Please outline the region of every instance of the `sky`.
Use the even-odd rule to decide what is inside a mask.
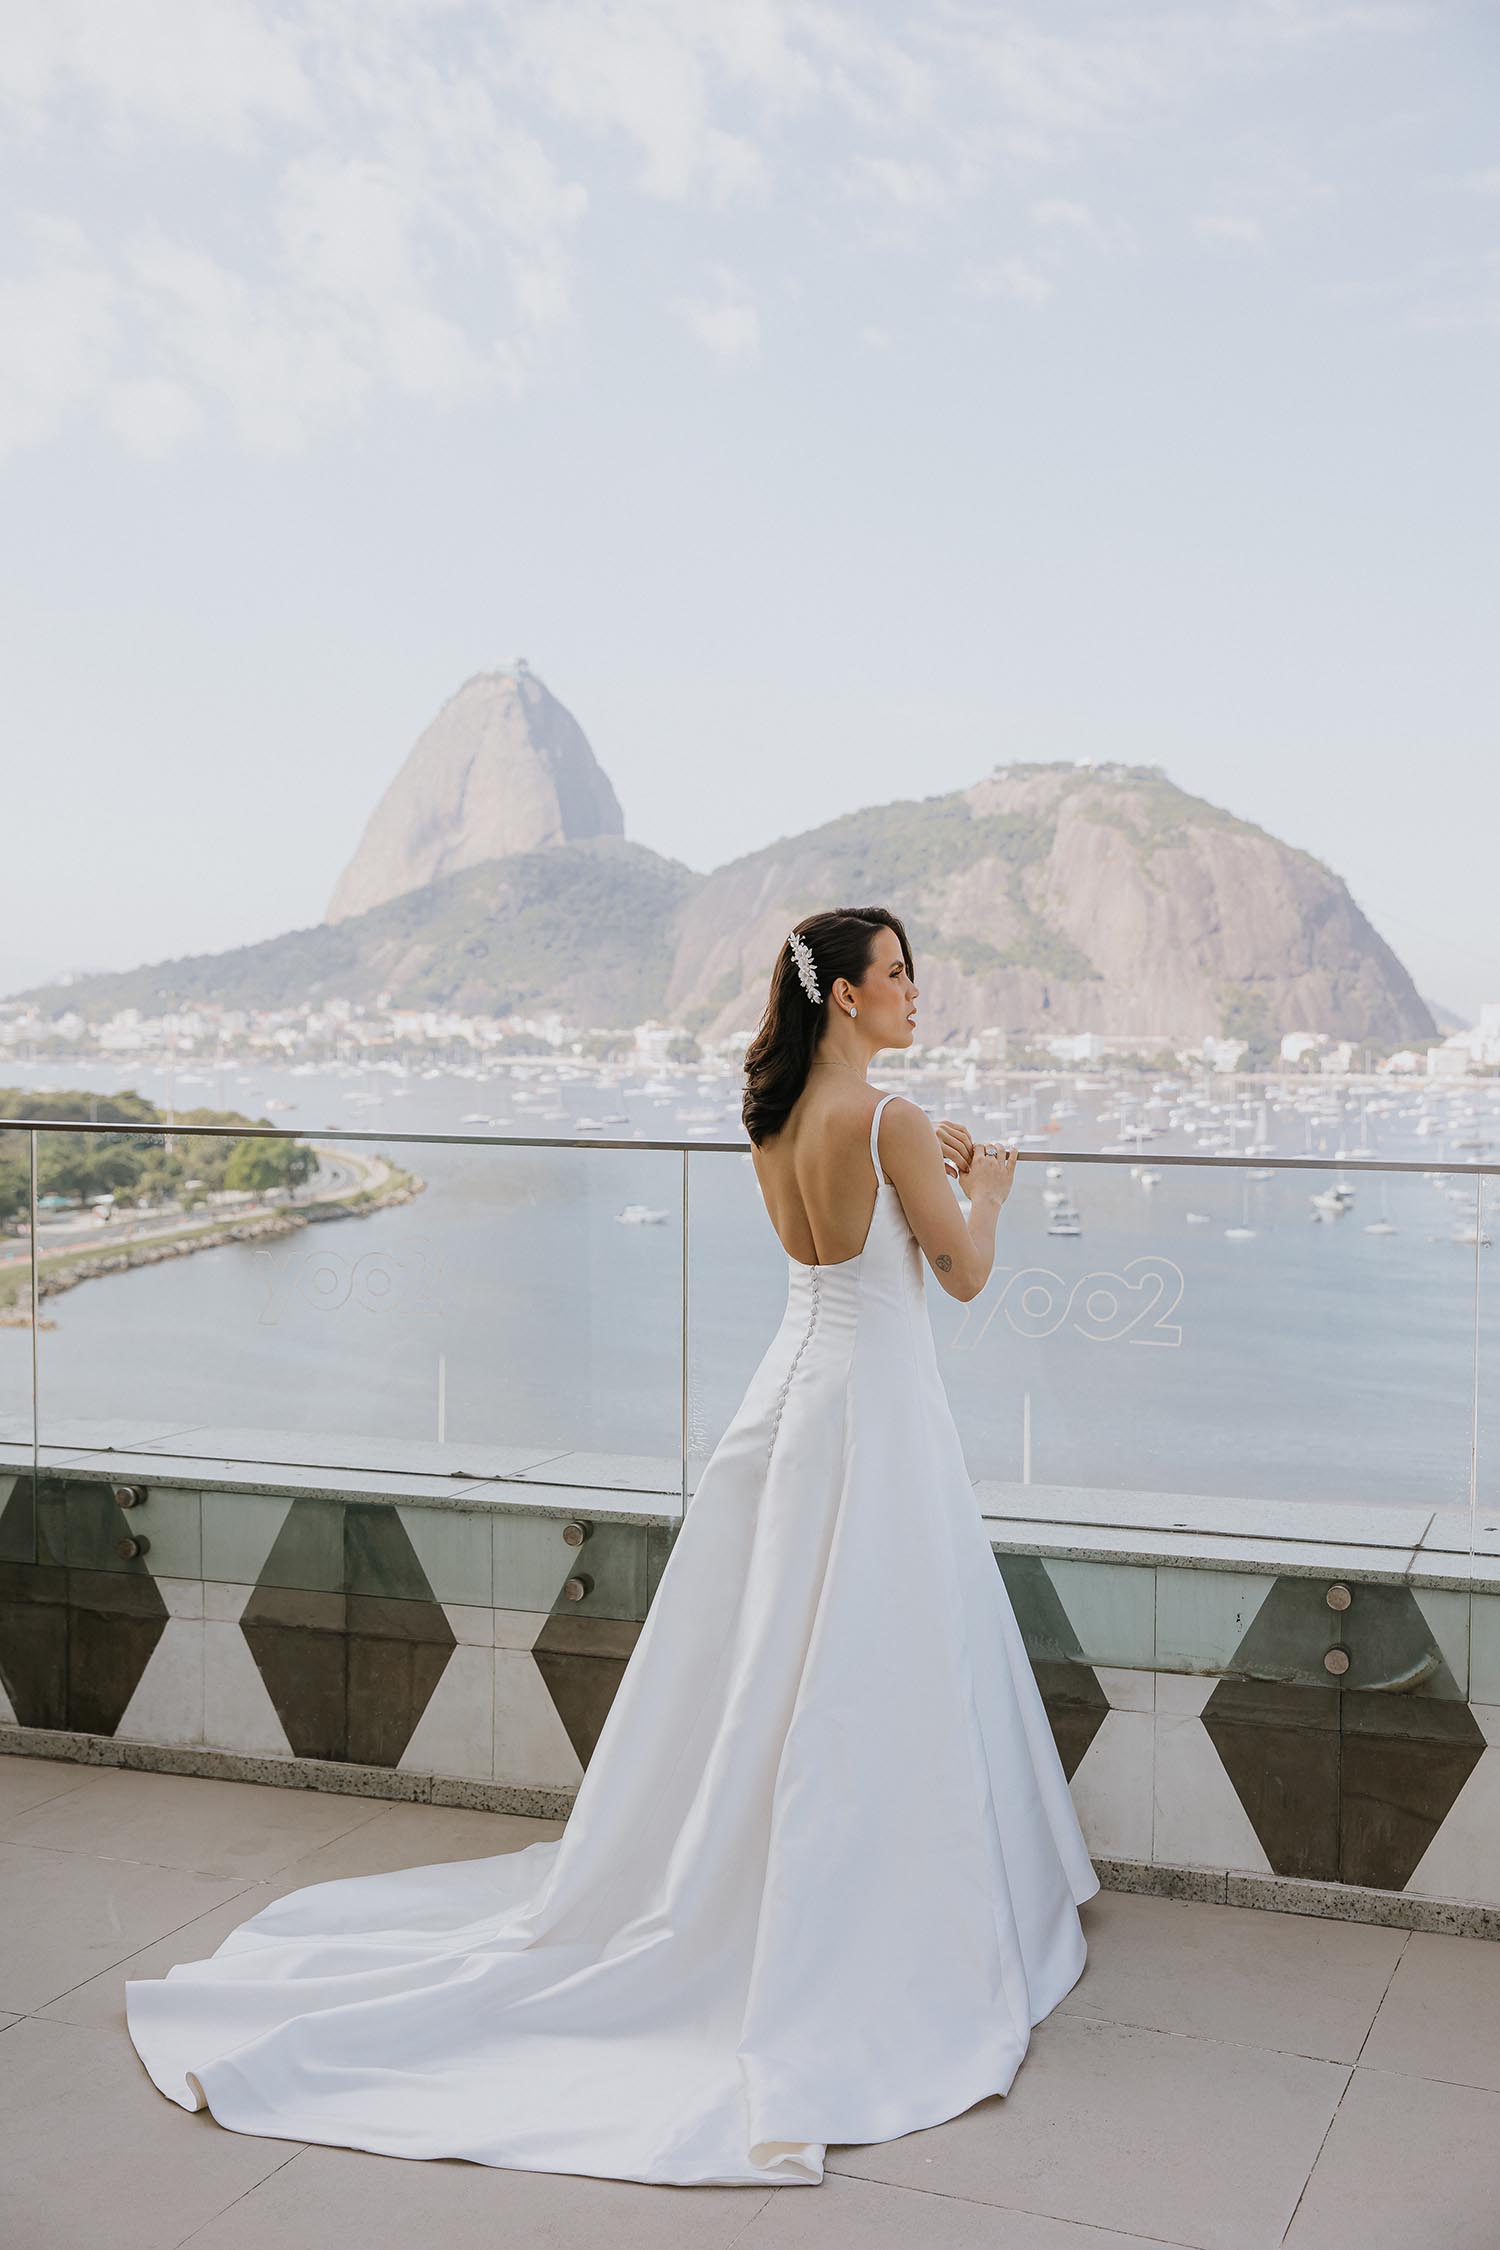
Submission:
[[[523,657],[580,721],[624,806],[626,835],[701,870],[862,805],[962,788],[1012,758],[1140,761],[1333,867],[1431,999],[1467,1018],[1500,993],[1500,734],[1493,622],[1500,609],[1500,13],[1456,0],[1037,0],[0,0],[0,706],[6,734],[0,992],[69,968],[117,968],[249,942],[318,922],[370,810],[443,700],[472,674]]]

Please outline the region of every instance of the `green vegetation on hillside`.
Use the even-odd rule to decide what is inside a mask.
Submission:
[[[1158,767],[1136,767],[1105,772],[1078,770],[1075,786],[1117,781],[1124,785],[1130,810],[1094,801],[1080,808],[1086,819],[1116,828],[1130,840],[1149,879],[1162,888],[1161,875],[1148,864],[1156,850],[1184,843],[1191,829],[1215,829],[1257,838],[1311,866],[1322,866],[1312,856],[1284,843],[1261,826],[1180,788]]]
[[[293,1141],[190,1136],[191,1125],[268,1125],[271,1120],[204,1108],[175,1112],[170,1129],[152,1104],[131,1090],[114,1097],[80,1092],[39,1093],[12,1087],[0,1089],[0,1118],[88,1119],[97,1123],[140,1123],[139,1133],[37,1133],[37,1197],[59,1196],[77,1207],[109,1194],[119,1209],[154,1204],[166,1199],[191,1209],[219,1189],[257,1192],[300,1185],[318,1169],[314,1151]],[[29,1134],[0,1126],[0,1225],[12,1226],[30,1210]]]
[[[360,916],[378,971],[373,989],[390,989],[398,1004],[501,1014],[568,1002],[601,1026],[632,1024],[661,1010],[674,954],[673,921],[676,909],[701,881],[690,869],[619,838],[591,838],[481,864]]]
[[[990,861],[1005,870],[1007,898],[1020,932],[1002,948],[983,938],[923,925],[920,940],[916,918],[903,912],[913,944],[952,960],[974,974],[1021,968],[1066,981],[1096,980],[1101,972],[1069,938],[1036,915],[1024,896],[1021,880],[1024,869],[1047,858],[1055,831],[1055,810],[975,815],[961,792],[861,809],[795,838],[797,850],[828,870],[821,883],[826,895],[843,905],[899,901],[936,886],[974,865]],[[751,860],[785,856],[785,844],[750,856]]]
[[[1261,1070],[1278,1067],[1280,1059],[1280,1039],[1266,992],[1259,985],[1224,981],[1216,987],[1221,1036],[1229,1039],[1242,1038],[1249,1044],[1237,1067],[1246,1070]]]
[[[341,922],[319,925],[223,953],[189,956],[30,992],[27,998],[96,1017],[132,1006],[151,1016],[195,1005],[270,1010],[340,998],[368,1007],[386,993],[392,1006],[500,1014],[567,1001],[603,1024],[631,1024],[660,1009],[671,965],[674,911],[703,879],[681,864],[623,839],[602,836],[477,864]]]

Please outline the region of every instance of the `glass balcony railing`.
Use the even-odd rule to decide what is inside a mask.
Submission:
[[[691,1494],[784,1310],[787,1272],[742,1142],[536,1139],[382,1132],[22,1123],[0,1131],[7,1208],[0,1240],[0,1444],[12,1469],[145,1454],[209,1481],[377,1493],[505,1485],[636,1495],[651,1514],[676,1515]],[[987,1289],[966,1305],[927,1282],[940,1363],[984,1512],[1011,1527],[1076,1525],[1082,1552],[1178,1531],[1232,1548],[1363,1546],[1432,1574],[1500,1573],[1500,1321],[1490,1248],[1500,1210],[1492,1165],[1060,1153],[1022,1154]]]
[[[33,1170],[32,1135],[22,1128],[0,1128],[0,1450],[0,1455],[7,1463],[24,1461],[29,1467],[35,1432],[35,1355],[40,1334],[34,1323],[32,1241]]]

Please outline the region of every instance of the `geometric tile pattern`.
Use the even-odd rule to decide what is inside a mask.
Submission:
[[[1216,1684],[1213,1678],[1163,1672],[1156,1676],[1151,1798],[1152,1842],[1148,1858],[1158,1863],[1202,1866],[1262,1875],[1271,1873],[1270,1863],[1201,1718],[1203,1709]]]
[[[169,1609],[142,1558],[120,1559],[115,1548],[127,1528],[106,1487],[17,1475],[0,1512],[0,1658],[0,1680],[20,1725],[113,1734],[166,1628]]]
[[[489,1781],[493,1779],[496,1657],[492,1639],[480,1644],[460,1638],[404,1749],[399,1764],[402,1771]],[[449,1612],[449,1623],[455,1623],[455,1613]]]
[[[541,1786],[574,1786],[588,1765],[672,1546],[671,1527],[590,1521],[581,1545],[563,1539],[563,1518],[521,1510],[447,1510],[313,1493],[294,1496],[157,1488],[125,1515],[99,1480],[0,1473],[0,1722],[165,1742],[198,1742],[247,1756],[303,1756]],[[1017,1555],[997,1557],[1087,1834],[1099,1856],[1250,1869],[1500,1904],[1500,1598],[1465,1594],[1354,1582],[1348,1609],[1330,1610],[1325,1580]],[[1334,1646],[1349,1658],[1342,1675],[1323,1665]],[[119,1553],[129,1536],[146,1539],[145,1554]]]
[[[524,1780],[527,1760],[542,1762],[548,1781],[576,1784],[593,1750],[672,1544],[668,1527],[592,1522],[581,1548],[563,1539],[563,1520],[519,1511],[443,1511],[315,1493],[295,1497],[210,1491],[200,1495],[159,1487],[125,1516],[101,1481],[54,1476],[33,1496],[28,1478],[0,1479],[0,1711],[16,1723],[115,1734],[129,1709],[131,1738],[204,1742],[245,1754],[295,1756],[391,1767],[410,1764],[414,1740],[442,1746],[447,1771]],[[122,1559],[118,1542],[128,1533],[147,1536],[146,1555]],[[563,1587],[581,1575],[586,1594],[569,1601]],[[196,1613],[177,1614],[196,1595]]]
[[[1331,1612],[1320,1580],[1277,1578],[1203,1710],[1203,1724],[1275,1873],[1400,1889],[1409,1881],[1485,1749],[1484,1737],[1410,1587],[1359,1584],[1346,1611]],[[1332,1646],[1343,1649],[1348,1666],[1339,1677],[1327,1672],[1322,1659]]]
[[[1275,1874],[1337,1881],[1339,1865],[1340,1704],[1337,1692],[1280,1683],[1224,1679],[1214,1688],[1201,1722]]]
[[[1406,1585],[1360,1584],[1350,1589],[1350,1607],[1340,1612],[1329,1608],[1325,1580],[1280,1576],[1274,1581],[1223,1669],[1239,1678],[1314,1687],[1326,1695],[1331,1689],[1460,1698],[1461,1692],[1413,1590]],[[1336,1647],[1348,1662],[1341,1674],[1329,1673],[1323,1658]]]
[[[1468,1708],[1486,1737],[1487,1748],[1405,1887],[1411,1894],[1443,1897],[1464,1897],[1474,1883],[1475,1869],[1485,1870],[1493,1888],[1500,1887],[1500,1706],[1473,1702]]]
[[[1094,1668],[1084,1661],[1077,1634],[1041,1556],[1008,1554],[996,1558],[1043,1696],[1064,1773],[1070,1782],[1109,1712],[1109,1700]]]
[[[492,1772],[495,1782],[550,1788],[576,1787],[585,1769],[530,1647],[500,1646],[493,1649],[493,1707]]]
[[[292,1502],[238,1622],[294,1755],[396,1767],[452,1655],[457,1639],[433,1593],[399,1514],[393,1507],[313,1495]]]
[[[1403,1890],[1454,1807],[1486,1749],[1484,1734],[1467,1704],[1413,1696],[1377,1696],[1355,1693],[1342,1696],[1340,1787],[1340,1881]]]
[[[1104,1563],[1094,1574],[1038,1556],[999,1555],[999,1562],[1046,1704],[1062,1761],[1097,1834],[1141,1836],[1151,1826],[1154,1857],[1167,1862],[1233,1866],[1400,1891],[1423,1869],[1467,1870],[1458,1894],[1500,1902],[1500,1747],[1487,1747],[1485,1726],[1465,1698],[1463,1622],[1401,1584],[1354,1583],[1346,1610],[1331,1610],[1323,1578],[1279,1577],[1240,1587],[1236,1572],[1163,1571],[1173,1604],[1162,1634],[1179,1662],[1185,1626],[1241,1607],[1241,1624],[1209,1657],[1216,1679],[1163,1670],[1149,1808],[1144,1794],[1143,1733],[1119,1716],[1106,1728],[1108,1666],[1088,1661],[1129,1623],[1101,1627],[1101,1594],[1137,1573]],[[1461,1803],[1463,1828],[1450,1859],[1440,1851],[1444,1825]],[[1342,1674],[1329,1672],[1323,1658],[1334,1647],[1348,1658]],[[1067,1600],[1079,1582],[1092,1588],[1086,1606]],[[1475,1796],[1480,1761],[1497,1777]]]
[[[546,1621],[531,1653],[580,1763],[587,1767],[640,1629],[640,1622],[553,1613]]]
[[[164,1631],[114,1732],[120,1738],[168,1746],[199,1746],[204,1740],[204,1590],[201,1579],[158,1575],[152,1581],[168,1609]]]
[[[248,1758],[289,1757],[292,1749],[239,1624],[244,1607],[255,1591],[254,1586],[203,1581],[203,1742]]]
[[[1309,1710],[1315,1692],[1279,1683],[1237,1682],[1170,1671],[1134,1674],[1097,1667],[1112,1707],[1071,1781],[1088,1848],[1098,1857],[1259,1874],[1297,1875],[1399,1894],[1500,1905],[1500,1707],[1329,1688]],[[1211,1702],[1220,1710],[1213,1735],[1203,1719]],[[1235,1729],[1246,1698],[1250,1712],[1242,1734]]]

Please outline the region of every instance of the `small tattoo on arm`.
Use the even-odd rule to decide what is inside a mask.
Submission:
[[[936,1269],[940,1272],[945,1273],[951,1270],[953,1261],[950,1255],[940,1254],[934,1261]]]

